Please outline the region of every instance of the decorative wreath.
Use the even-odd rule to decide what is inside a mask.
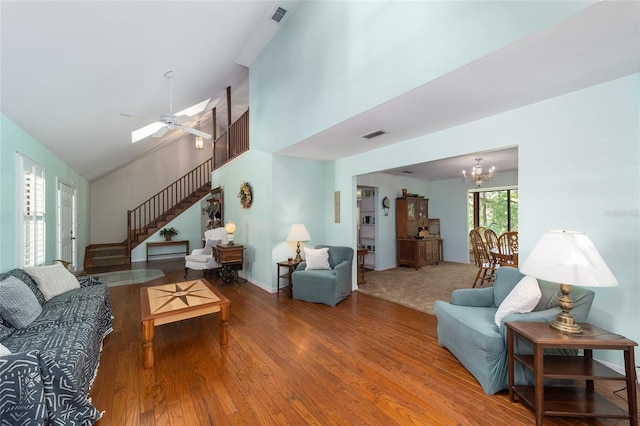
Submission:
[[[243,182],[240,187],[239,192],[237,196],[240,200],[240,202],[243,208],[249,208],[253,200],[252,195],[252,188],[248,182]]]

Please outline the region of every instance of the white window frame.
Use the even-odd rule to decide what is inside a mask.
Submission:
[[[45,168],[40,164],[18,153],[17,181],[18,185],[16,209],[17,209],[18,227],[20,231],[20,257],[19,261],[21,267],[40,266],[45,264],[46,246],[46,191]],[[28,192],[31,196],[27,197]]]

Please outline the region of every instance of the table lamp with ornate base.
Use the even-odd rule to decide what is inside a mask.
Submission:
[[[290,229],[286,241],[291,242],[297,242],[297,246],[296,253],[295,262],[302,262],[303,260],[300,254],[300,241],[307,241],[312,240],[304,224],[293,224]]]
[[[558,300],[558,306],[563,310],[550,325],[553,329],[569,334],[581,334],[582,330],[573,317],[570,312],[573,308],[573,303],[570,297],[572,285],[592,287],[602,287],[617,286],[617,281],[587,235],[581,232],[557,230],[550,230],[545,232],[520,268],[521,273],[548,281],[560,283],[560,290],[562,294]]]
[[[576,323],[574,318],[570,312],[573,308],[573,303],[569,296],[571,292],[571,286],[567,284],[561,284],[560,287],[562,294],[558,301],[558,305],[562,310],[562,312],[558,314],[555,320],[550,323],[550,326],[554,329],[561,332],[572,334],[582,334],[582,328]]]

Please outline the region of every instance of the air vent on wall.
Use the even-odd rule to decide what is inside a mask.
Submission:
[[[274,12],[271,18],[273,20],[277,22],[278,24],[281,21],[287,12],[288,11],[280,7],[278,7]]]
[[[386,134],[386,132],[381,130],[377,130],[362,136],[363,138],[370,139]]]

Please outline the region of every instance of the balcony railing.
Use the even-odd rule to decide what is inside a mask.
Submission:
[[[249,150],[249,110],[248,110],[240,117],[224,132],[215,140],[213,145],[214,159],[214,170],[219,168],[230,160]]]

